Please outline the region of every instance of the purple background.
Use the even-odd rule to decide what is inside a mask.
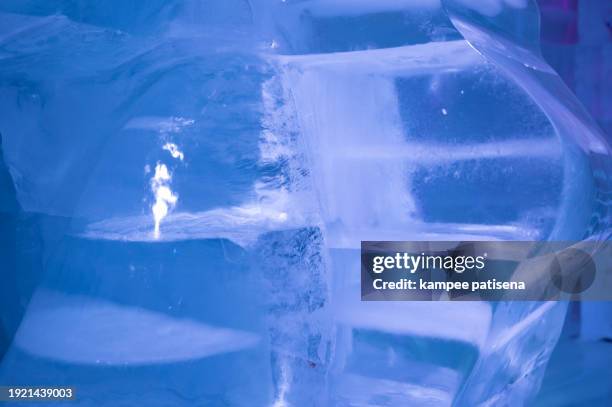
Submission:
[[[612,0],[538,0],[542,16],[542,54],[561,76],[606,133],[608,140],[612,141]]]

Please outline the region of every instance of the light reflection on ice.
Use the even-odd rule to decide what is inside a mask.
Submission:
[[[377,394],[384,395],[385,405],[394,406],[406,405],[423,406],[451,406],[455,389],[458,385],[458,378],[447,375],[437,376],[440,378],[438,387],[428,386],[421,386],[417,384],[386,379],[376,378],[353,374],[347,374],[337,383],[337,389],[338,393],[350,397],[349,405],[368,406],[372,405],[372,394]],[[448,383],[454,383],[453,389],[444,389],[439,387],[451,387]],[[440,373],[441,369],[435,372]],[[433,367],[429,366],[427,367],[433,369]],[[342,397],[340,401],[344,401]]]
[[[132,119],[125,125],[124,129],[135,129],[156,131],[160,133],[178,133],[184,128],[194,124],[195,120],[187,118],[174,116],[170,117],[142,116],[140,117],[136,117]]]
[[[136,307],[130,307],[85,297],[67,296],[50,292],[37,292],[15,337],[15,344],[25,352],[41,357],[76,364],[132,365],[165,363],[202,358],[224,353],[237,351],[255,346],[259,339],[255,334],[238,330],[208,325],[194,320],[174,318],[163,314]]]
[[[480,55],[474,52],[466,40],[451,41],[412,45],[392,48],[329,53],[323,54],[293,55],[284,55],[275,57],[281,65],[291,69],[304,70],[316,68],[330,70],[345,73],[350,72],[354,74],[361,73],[374,73],[387,76],[414,75],[425,73],[441,73],[451,71],[455,71],[482,64],[484,60]]]
[[[169,212],[176,204],[178,197],[172,191],[169,186],[170,182],[172,178],[165,164],[158,163],[155,169],[155,173],[151,181],[151,189],[155,197],[155,202],[151,208],[154,219],[154,238],[158,239],[160,235],[160,222],[166,217]]]
[[[391,146],[377,145],[358,148],[352,147],[345,148],[342,155],[350,158],[367,160],[372,159],[409,159],[411,163],[427,165],[439,165],[445,163],[464,161],[477,159],[508,158],[536,158],[558,160],[562,153],[559,140],[552,138],[533,138],[526,140],[515,140],[457,145],[446,144],[407,142],[399,146]]]
[[[238,207],[220,208],[198,212],[181,212],[170,214],[164,218],[164,233],[156,236],[150,233],[151,227],[155,226],[149,216],[137,216],[121,218],[113,218],[88,225],[86,229],[80,236],[91,239],[99,239],[133,241],[150,241],[154,240],[169,241],[215,238],[223,238],[231,240],[242,246],[247,246],[255,241],[260,234],[266,231],[279,230],[306,225],[303,218],[291,214],[280,208],[252,204]]]
[[[161,148],[164,150],[168,151],[171,155],[174,158],[178,159],[181,161],[185,160],[184,159],[184,154],[178,147],[175,143],[168,142]]]
[[[492,315],[491,307],[486,302],[466,302],[462,303],[440,302],[425,302],[379,301],[368,302],[354,301],[346,295],[337,299],[336,310],[336,317],[339,322],[355,328],[373,329],[382,332],[426,337],[431,336],[470,343],[480,348],[484,345],[490,327]]]

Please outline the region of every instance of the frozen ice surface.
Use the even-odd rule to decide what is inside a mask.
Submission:
[[[261,205],[251,205],[251,206],[215,209],[209,211],[189,213],[185,212],[179,212],[169,215],[163,219],[164,234],[155,235],[155,220],[146,215],[122,218],[114,218],[93,223],[88,225],[82,236],[94,239],[98,238],[113,240],[138,241],[168,241],[201,238],[224,238],[245,246],[253,244],[262,232],[274,230],[281,230],[290,227],[299,227],[301,223],[287,221],[288,216],[287,212],[274,208],[266,208]]]
[[[139,394],[152,395],[148,405],[182,405],[214,403],[224,400],[233,405],[267,404],[270,381],[268,334],[263,315],[262,282],[254,280],[248,253],[231,242],[221,239],[192,239],[180,242],[154,241],[137,242],[66,237],[47,253],[44,272],[28,305],[11,347],[3,359],[0,374],[5,382],[76,383],[86,397],[81,400],[87,405],[116,405],[118,399],[128,404],[138,403]],[[254,377],[252,370],[261,373]]]
[[[300,70],[318,68],[333,70],[339,74],[343,74],[359,72],[376,73],[392,78],[403,74],[408,75],[425,74],[433,72],[440,73],[466,68],[484,62],[478,54],[474,53],[466,41],[449,41],[441,44],[430,43],[384,49],[376,49],[365,51],[338,52],[323,54],[297,55],[285,55],[278,57],[281,63]]]
[[[596,127],[540,56],[530,27],[538,24],[533,1],[512,0],[326,1],[154,1],[148,2],[4,1],[0,6],[0,131],[2,138],[0,169],[0,239],[10,267],[3,269],[2,312],[0,383],[77,385],[80,405],[245,405],[309,405],[519,405],[533,399],[564,320],[565,303],[460,303],[400,302],[362,303],[359,299],[360,240],[542,240],[598,238],[610,228],[610,149]]]
[[[218,328],[189,320],[172,318],[158,313],[132,307],[127,307],[101,301],[71,298],[48,292],[38,292],[33,299],[15,337],[15,345],[22,351],[38,356],[67,363],[86,364],[121,365],[164,363],[212,356],[255,346],[259,338],[248,332]]]

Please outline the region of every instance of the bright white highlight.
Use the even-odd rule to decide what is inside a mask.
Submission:
[[[182,162],[184,159],[184,153],[178,149],[178,147],[176,144],[168,142],[162,148],[170,153],[173,158],[176,158],[181,160]]]
[[[125,126],[125,129],[134,129],[155,131],[161,134],[175,133],[179,133],[186,127],[192,126],[196,121],[193,119],[173,116],[169,117],[146,116],[142,116],[131,119]]]
[[[281,369],[281,373],[280,386],[278,395],[272,406],[273,407],[287,407],[290,405],[287,403],[286,396],[290,388],[289,379],[290,369],[286,360],[282,362]]]
[[[133,307],[83,296],[70,296],[50,291],[38,290],[29,305],[15,338],[15,345],[19,350],[38,357],[77,365],[126,366],[139,366],[190,361],[243,350],[255,347],[260,339],[257,334],[220,325],[212,325],[188,318],[179,318],[138,307]]]
[[[160,226],[161,222],[174,207],[178,199],[178,198],[171,190],[169,186],[172,178],[165,164],[157,163],[154,176],[151,180],[151,188],[156,200],[152,207],[152,211],[155,223],[154,230],[154,238],[157,239],[160,237]]]

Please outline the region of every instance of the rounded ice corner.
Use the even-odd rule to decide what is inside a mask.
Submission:
[[[540,11],[536,0],[441,0],[442,6],[449,17],[453,22],[464,21],[505,38],[509,41],[528,49],[540,55]]]
[[[553,129],[563,153],[563,199],[560,205],[556,225],[545,238],[552,240],[577,239],[585,237],[604,238],[607,229],[606,222],[594,222],[590,214],[593,210],[592,203],[603,199],[596,196],[601,185],[610,185],[611,180],[602,174],[609,173],[611,166],[610,158],[611,152],[610,146],[601,130],[556,73],[541,56],[539,39],[540,21],[538,5],[535,1],[498,1],[444,0],[443,3],[454,26],[471,46],[499,71],[500,75],[515,84],[533,103],[535,108],[545,116]]]

